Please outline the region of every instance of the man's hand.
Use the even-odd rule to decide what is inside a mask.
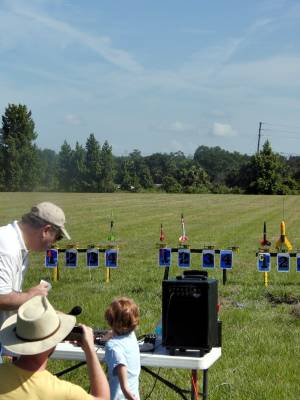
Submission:
[[[82,337],[80,341],[78,341],[78,342],[84,351],[91,350],[91,349],[94,350],[94,336],[92,328],[82,324],[79,324],[79,325],[82,329]]]
[[[16,310],[25,302],[33,297],[38,295],[43,296],[47,296],[49,291],[47,283],[40,283],[40,284],[36,286],[31,288],[24,292],[17,292],[13,291],[7,294],[0,295],[0,310]]]
[[[47,282],[45,283],[44,284],[43,282],[38,285],[27,290],[27,293],[31,296],[29,297],[40,296],[47,296],[49,291],[49,286]]]
[[[99,362],[97,355],[95,351],[94,340],[94,336],[92,328],[86,326],[82,324],[78,325],[82,328],[82,338],[78,342],[84,351],[85,353],[91,389],[90,392],[94,399],[95,400],[110,400],[110,392],[108,382],[103,370]]]

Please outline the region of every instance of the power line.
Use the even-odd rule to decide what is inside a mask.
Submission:
[[[263,137],[269,140],[270,134],[277,136],[279,135],[277,134],[284,135],[285,140],[287,138],[293,140],[300,140],[300,128],[295,126],[284,124],[274,124],[266,122],[259,122],[258,134],[257,153],[259,153],[260,149],[260,145],[261,137]],[[277,127],[285,127],[289,129],[281,129]],[[263,125],[271,126],[268,128],[266,128]],[[266,135],[261,132],[267,132],[268,134]],[[299,130],[299,131],[293,130],[292,131],[293,128]],[[273,125],[274,128],[272,128]]]
[[[276,134],[276,132],[279,133],[290,133],[294,134],[292,133],[298,134],[300,133],[300,129],[298,132],[296,131],[281,130],[279,129],[268,129],[262,128],[263,131],[275,132]]]
[[[300,140],[300,134],[299,137],[298,137],[291,135],[286,135],[285,133],[284,138],[294,139],[295,140]],[[266,135],[262,134],[261,136],[268,138],[270,137],[270,135]]]
[[[276,124],[265,122],[262,123],[265,125],[269,125],[274,126],[285,127],[289,129],[290,128],[300,130],[300,126],[296,126],[285,124]]]

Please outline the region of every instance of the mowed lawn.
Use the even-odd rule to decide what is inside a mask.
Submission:
[[[240,252],[234,256],[234,269],[228,272],[227,285],[222,285],[222,271],[218,268],[209,272],[209,276],[219,280],[220,318],[223,322],[223,340],[222,357],[209,371],[209,398],[227,400],[300,400],[300,317],[294,314],[296,304],[286,304],[290,301],[300,301],[300,273],[296,273],[295,258],[291,258],[292,268],[291,273],[277,273],[273,257],[268,289],[263,286],[263,275],[257,271],[255,254],[262,236],[263,222],[267,221],[267,232],[273,246],[280,233],[279,228],[283,215],[286,222],[287,234],[295,249],[300,248],[300,196],[196,195],[156,194],[83,194],[41,193],[0,193],[0,224],[5,224],[27,212],[32,204],[47,200],[55,202],[64,209],[67,217],[67,228],[72,238],[72,242],[83,248],[90,244],[100,245],[106,241],[109,230],[111,211],[114,217],[116,236],[120,245],[120,269],[112,271],[110,283],[105,283],[105,271],[103,267],[93,270],[86,269],[84,254],[80,254],[80,266],[75,270],[66,269],[61,255],[60,280],[52,283],[53,287],[48,297],[57,309],[68,312],[74,305],[81,305],[84,310],[77,320],[95,327],[105,327],[103,315],[106,307],[115,296],[124,295],[133,297],[140,307],[141,321],[137,335],[152,332],[161,312],[161,286],[164,270],[157,266],[157,253],[156,244],[159,240],[160,223],[163,223],[167,241],[171,246],[176,247],[181,233],[180,216],[184,214],[187,233],[194,248],[210,244],[220,248],[236,245],[240,246]],[[32,254],[30,269],[25,282],[26,287],[37,284],[41,278],[52,279],[52,271],[44,268],[44,254]],[[189,370],[162,369],[159,374],[182,387],[190,388]],[[178,399],[178,395],[157,382],[150,399]],[[65,378],[89,388],[85,366],[65,376]],[[141,373],[141,399],[145,398],[154,384],[153,378]],[[73,364],[69,362],[51,360],[49,366],[55,372]],[[181,274],[182,270],[176,266],[176,255],[173,253],[173,265],[170,271],[171,278]],[[192,254],[192,268],[200,269],[200,255]],[[278,304],[270,303],[268,293],[280,300]],[[59,244],[63,247],[68,243],[64,240]],[[103,266],[103,254],[100,261]]]

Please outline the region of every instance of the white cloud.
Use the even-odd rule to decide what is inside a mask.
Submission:
[[[180,134],[184,132],[190,132],[196,129],[194,127],[192,124],[190,124],[177,120],[175,121],[170,123],[166,123],[166,122],[158,124],[155,126],[153,126],[153,128],[159,130],[157,131],[162,131],[174,133],[178,133]]]
[[[192,129],[192,126],[188,124],[183,123],[179,121],[174,121],[176,122],[171,123],[169,127],[169,130],[176,132],[183,132],[188,131]]]
[[[104,36],[94,36],[81,31],[67,23],[51,17],[42,14],[36,11],[27,9],[14,2],[10,10],[12,14],[10,14],[11,20],[16,28],[15,34],[23,35],[23,30],[19,28],[20,24],[31,24],[36,25],[39,30],[44,27],[46,32],[50,28],[52,32],[57,33],[56,44],[61,46],[68,39],[73,43],[80,44],[93,51],[110,63],[122,69],[135,73],[143,70],[142,66],[135,60],[133,56],[124,50],[113,47],[110,37]],[[17,17],[14,21],[13,19],[13,14]],[[19,20],[21,16],[24,20]],[[4,19],[2,16],[1,20]]]
[[[74,114],[66,114],[64,118],[65,123],[69,125],[76,126],[82,125],[82,121],[79,116],[78,116]]]
[[[216,122],[214,122],[212,130],[212,134],[213,136],[222,137],[229,137],[236,136],[236,131],[232,128],[230,124],[224,124]]]

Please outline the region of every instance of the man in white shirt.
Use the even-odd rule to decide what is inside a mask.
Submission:
[[[23,292],[22,291],[23,280],[28,267],[28,257],[29,251],[39,251],[44,252],[55,242],[64,236],[70,238],[64,226],[65,222],[65,215],[61,208],[50,202],[42,202],[33,207],[30,212],[24,215],[20,221],[16,221],[0,228],[0,326],[12,314],[16,312],[19,306],[34,296],[47,296],[48,292],[48,283],[42,283]]]

